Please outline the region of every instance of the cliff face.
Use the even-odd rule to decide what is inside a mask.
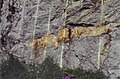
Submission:
[[[0,58],[1,60],[5,60],[8,58],[8,54],[12,54],[16,57],[21,61],[25,61],[27,65],[28,64],[36,64],[40,64],[49,56],[53,58],[54,62],[59,64],[64,68],[75,68],[82,67],[82,68],[87,70],[88,69],[96,70],[100,67],[103,71],[113,79],[120,75],[120,71],[120,56],[119,52],[120,50],[120,41],[119,37],[120,31],[119,27],[113,28],[112,29],[113,23],[116,23],[118,27],[119,25],[120,27],[120,15],[119,17],[120,11],[120,0],[106,0],[102,3],[101,0],[71,0],[67,1],[59,0],[25,0],[0,0],[0,49]],[[104,26],[107,26],[108,24],[110,29],[109,29],[103,33],[97,34],[99,31],[103,30]],[[56,35],[49,38],[44,38],[45,35]],[[34,41],[32,40],[36,40],[43,41],[41,42],[33,43]],[[97,35],[87,35],[91,33],[92,32]],[[48,40],[52,42],[52,44],[48,45]],[[66,30],[59,31],[64,28],[68,29]],[[41,47],[38,47],[37,43],[39,43]],[[87,33],[86,37],[83,33]],[[80,28],[78,30],[74,29],[76,28]],[[37,47],[33,47],[33,44],[35,46]],[[99,67],[99,63],[100,61],[100,65]],[[80,35],[83,34],[83,36]],[[83,29],[82,31],[80,30]],[[88,29],[90,30],[85,30]],[[62,33],[62,38],[61,36]],[[73,38],[72,36],[73,33]],[[62,60],[62,65],[61,63]]]

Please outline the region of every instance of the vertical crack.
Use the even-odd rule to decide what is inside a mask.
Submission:
[[[1,14],[2,12],[2,10],[1,10],[3,6],[3,0],[0,0],[0,17],[3,15]],[[1,18],[0,18],[0,22],[1,22]]]

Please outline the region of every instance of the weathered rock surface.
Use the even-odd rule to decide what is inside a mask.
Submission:
[[[47,48],[40,50],[40,56],[37,58],[35,58],[32,49],[29,45],[29,44],[33,37],[34,31],[34,27],[35,29],[35,33],[34,38],[36,39],[41,37],[45,34],[47,34],[47,32],[49,13],[50,9],[52,9],[51,13],[50,22],[50,33],[57,34],[58,30],[64,26],[64,16],[65,2],[61,2],[61,0],[40,0],[38,8],[37,20],[36,18],[37,2],[37,0],[15,0],[17,1],[11,0],[0,0],[0,34],[1,32],[0,39],[1,42],[0,47],[0,60],[6,60],[7,58],[7,54],[10,53],[14,55],[16,57],[20,59],[18,60],[25,61],[27,65],[28,64],[35,63],[35,64],[40,63],[42,63],[47,56],[49,56],[53,58],[54,62],[59,64],[60,58],[60,54],[62,50],[60,44],[57,48],[52,45]],[[96,70],[97,68],[98,55],[99,47],[99,41],[100,37],[105,43],[108,42],[110,47],[109,47],[101,57],[103,62],[100,64],[100,68],[106,73],[106,75],[110,76],[110,79],[115,79],[119,76],[120,76],[120,41],[119,37],[120,33],[120,28],[116,28],[118,29],[113,30],[109,33],[93,37],[93,36],[86,37],[82,37],[74,38],[70,40],[72,42],[68,43],[65,43],[64,46],[63,63],[63,67],[68,68],[73,68],[82,67],[82,68],[87,70],[88,69]],[[91,2],[94,0],[82,0],[71,3],[71,2],[73,0],[69,1],[69,6],[65,9],[67,9],[67,16],[66,23],[80,23],[93,24],[97,24],[101,23],[100,19],[101,17],[101,5],[99,0],[97,3]],[[110,23],[120,23],[120,0],[107,0],[104,4],[104,17],[103,21],[104,21],[109,24]],[[91,13],[85,16],[84,16],[87,12],[91,12]],[[70,29],[71,28],[76,26],[69,25]]]

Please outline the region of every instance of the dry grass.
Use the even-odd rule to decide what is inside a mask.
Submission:
[[[97,69],[100,69],[101,56],[100,56],[102,52],[101,50],[102,50],[103,39],[99,38],[99,48],[98,53],[98,57],[97,61],[98,59],[97,64]],[[102,24],[104,20],[103,21],[104,17],[104,0],[101,0],[101,14],[100,18],[101,24]],[[101,30],[101,29],[100,28],[100,30]]]
[[[66,41],[70,39],[68,38],[69,36],[69,29],[67,28],[61,28],[58,32],[57,36],[58,38],[58,42]]]
[[[60,56],[60,68],[64,67],[63,66],[63,60],[62,56],[63,58],[64,48],[64,43],[62,43],[62,48]],[[67,11],[67,9],[66,9],[64,13],[64,23],[63,23],[65,27],[66,23]],[[68,5],[68,0],[66,0],[65,4],[65,8],[67,8]],[[63,37],[65,37],[66,33],[65,29],[64,31],[63,29]]]
[[[99,38],[99,47],[98,51],[99,49],[98,54],[98,58],[97,65],[97,69],[100,69],[101,59],[101,55],[103,48],[103,38]]]
[[[34,40],[36,29],[37,24],[36,26],[37,23],[38,14],[39,4],[40,0],[37,0],[37,5],[35,14],[35,18],[34,22],[33,31],[32,39]]]
[[[104,21],[104,8],[105,8],[104,4],[104,0],[101,0],[101,9],[100,24],[98,25],[93,26],[95,27],[75,27],[71,29],[69,28],[64,28],[66,27],[61,28],[58,32],[57,35],[54,35],[50,34],[50,20],[52,8],[50,8],[49,13],[48,21],[47,34],[46,34],[42,37],[36,40],[34,40],[35,30],[36,28],[38,8],[39,5],[38,3],[37,6],[36,15],[34,23],[33,38],[33,40],[30,45],[36,50],[36,49],[40,49],[39,50],[44,48],[45,49],[47,48],[45,47],[47,47],[52,44],[52,45],[57,46],[61,44],[62,45],[61,48],[60,60],[59,64],[62,69],[63,66],[62,61],[63,63],[63,59],[62,56],[63,58],[64,48],[64,44],[65,44],[64,42],[69,40],[69,29],[71,30],[71,35],[70,37],[73,38],[79,37],[82,36],[84,37],[89,36],[98,36],[104,33],[106,33],[110,30],[114,30],[112,29],[116,27],[119,25],[120,25],[120,24],[114,23],[113,23],[110,25],[103,25]],[[98,63],[98,70],[100,67],[100,62],[101,58],[100,60],[101,56],[100,58],[101,53],[103,53],[102,48],[103,50],[103,38],[101,39],[100,37],[99,44],[98,59],[97,65]],[[66,23],[67,10],[65,10],[64,15],[64,21],[63,25],[65,26],[66,25],[65,21]],[[65,4],[65,9],[68,5],[68,0],[67,0]],[[87,15],[85,15],[86,17],[89,13],[90,15],[91,10]],[[46,50],[45,50],[45,54],[46,54]],[[39,0],[38,1],[39,4],[39,2]]]
[[[69,28],[63,28],[59,30],[57,35],[50,34],[46,34],[42,37],[38,39],[34,40],[31,42],[30,41],[30,46],[34,48],[37,48],[42,49],[49,46],[50,45],[58,46],[59,45],[61,44],[64,45],[63,43],[67,41],[68,40],[69,40],[69,30],[68,32]],[[70,37],[73,39],[77,37],[81,37],[80,36],[82,37],[91,36],[98,36],[102,34],[106,33],[110,30],[115,30],[112,28],[117,28],[117,26],[120,26],[120,24],[114,23],[113,23],[106,25],[104,25],[100,24],[102,25],[97,25],[93,27],[75,27],[72,29],[71,30],[71,36]],[[64,49],[64,46],[61,48]],[[65,31],[65,35],[64,33]],[[56,44],[57,42],[57,45]]]
[[[50,34],[50,21],[52,9],[51,7],[49,11],[48,22],[47,31],[47,35]],[[47,51],[45,50],[48,48],[45,47],[44,54],[44,59],[46,56]],[[49,41],[47,38],[44,40]]]
[[[32,38],[33,43],[34,42],[36,30],[37,24],[36,26],[37,22],[38,14],[39,4],[40,0],[37,0],[37,4],[36,8],[35,17],[33,29]],[[31,49],[31,52],[34,52],[34,49]],[[34,48],[33,46],[32,48]],[[37,47],[36,48],[37,50]],[[35,54],[35,56],[36,56],[36,55]]]
[[[18,35],[20,36],[22,30],[22,26],[24,17],[24,13],[25,9],[26,0],[24,0],[23,5],[21,17],[21,21],[19,30]]]

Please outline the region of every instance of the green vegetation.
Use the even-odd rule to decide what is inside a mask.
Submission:
[[[52,59],[49,57],[40,65],[32,65],[26,66],[28,65],[23,64],[17,60],[17,59],[12,56],[14,55],[10,55],[10,57],[8,61],[2,63],[1,68],[1,77],[2,75],[1,79],[106,79],[106,76],[100,71],[93,72],[91,71],[86,71],[82,69],[79,68],[75,69],[68,69],[64,70],[60,69],[58,65],[54,64]],[[73,78],[69,78],[71,77],[67,75],[71,75],[75,77]]]
[[[20,62],[16,59],[12,56],[14,55],[10,55],[10,57],[8,61],[4,62],[1,66],[1,79],[62,79],[62,73],[63,73],[61,69],[55,64],[51,63],[53,62],[52,59],[48,58],[42,63],[44,64],[38,65],[29,65],[29,66],[21,64],[21,62]]]
[[[117,79],[120,79],[120,76],[118,76]]]
[[[10,55],[10,57],[8,61],[4,62],[1,66],[1,79],[28,79],[28,74],[29,76],[27,69],[21,64],[20,63],[17,59],[13,58],[13,55]]]
[[[98,71],[94,72],[90,70],[88,71],[86,71],[80,68],[75,68],[77,69],[72,70],[74,69],[68,69],[64,71],[67,72],[69,74],[74,74],[75,75],[75,79],[107,79],[107,78],[103,73],[102,71]]]

